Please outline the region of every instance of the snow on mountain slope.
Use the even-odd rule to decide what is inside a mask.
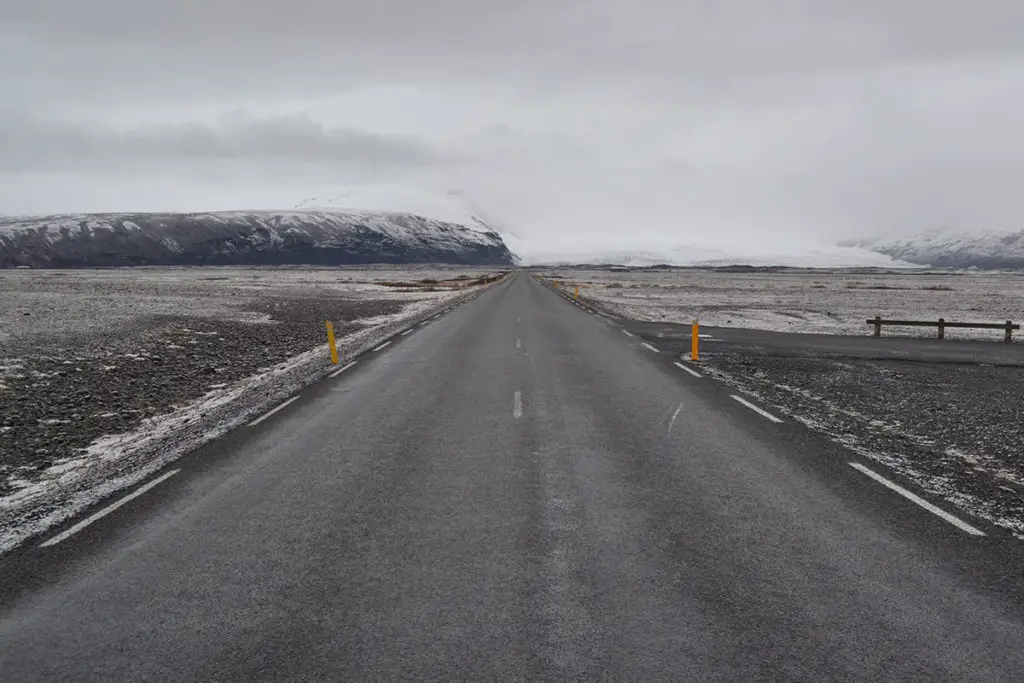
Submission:
[[[412,214],[447,223],[461,225],[473,230],[486,233],[497,232],[490,224],[468,208],[463,198],[452,192],[442,194],[416,187],[393,185],[344,186],[335,190],[306,198],[296,204],[294,209],[322,211],[346,211],[358,210]]]
[[[970,233],[952,231],[934,230],[908,237],[872,238],[849,241],[842,244],[864,248],[915,264],[938,267],[994,269],[1024,269],[1024,231],[1009,234],[992,232]]]
[[[146,265],[256,265],[301,264],[328,265],[380,263],[446,263],[484,265],[512,265],[514,257],[496,232],[488,232],[417,215],[359,210],[341,211],[292,210],[288,211],[237,211],[196,213],[93,214],[0,218],[0,267],[92,267]]]

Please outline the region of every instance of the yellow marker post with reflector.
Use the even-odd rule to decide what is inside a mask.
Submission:
[[[330,354],[332,364],[336,365],[339,363],[339,359],[336,345],[336,341],[332,324],[329,320],[325,322],[328,338]]]
[[[691,336],[691,361],[698,361],[699,355],[699,324],[696,319],[692,321]]]

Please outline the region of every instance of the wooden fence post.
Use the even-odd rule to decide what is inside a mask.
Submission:
[[[881,316],[877,316],[874,320],[874,331],[873,336],[877,338],[881,336]]]
[[[945,322],[944,318],[939,318],[938,323],[938,339],[943,341],[945,332]]]
[[[1013,324],[1011,320],[1006,320],[1005,341],[1007,343],[1012,343],[1012,324]]]

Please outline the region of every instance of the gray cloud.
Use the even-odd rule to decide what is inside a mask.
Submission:
[[[345,128],[329,128],[304,114],[257,118],[236,112],[222,118],[215,124],[193,122],[152,124],[127,129],[40,118],[25,114],[8,112],[0,115],[0,168],[15,170],[63,169],[81,167],[100,168],[121,162],[145,162],[157,164],[186,161],[221,160],[277,162],[295,160],[363,167],[417,166],[438,163],[442,157],[422,142],[410,136],[392,136]]]
[[[6,102],[22,114],[0,118],[0,211],[59,210],[144,199],[157,206],[257,202],[279,189],[347,183],[393,182],[460,190],[520,234],[539,240],[612,241],[640,236],[677,242],[693,235],[771,244],[833,239],[850,234],[941,227],[1020,228],[1024,133],[1017,122],[1024,99],[1024,4],[1016,0],[776,0],[525,0],[517,3],[476,0],[288,0],[15,0],[0,6],[0,75]]]

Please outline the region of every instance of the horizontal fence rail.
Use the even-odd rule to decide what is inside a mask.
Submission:
[[[998,329],[1006,331],[1004,341],[1008,343],[1012,342],[1012,331],[1020,329],[1020,325],[1008,320],[1004,323],[951,322],[941,318],[935,321],[886,320],[877,315],[874,319],[867,319],[867,324],[874,326],[873,337],[881,337],[881,329],[883,325],[894,326],[937,327],[938,331],[937,339],[944,339],[946,328]]]

